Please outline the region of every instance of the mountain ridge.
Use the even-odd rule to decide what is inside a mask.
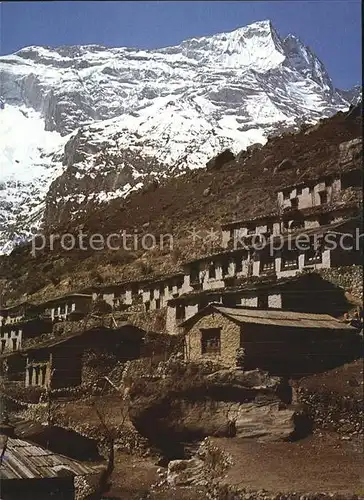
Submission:
[[[0,159],[4,165],[0,195],[0,203],[3,213],[0,223],[0,245],[4,251],[10,251],[18,239],[23,240],[39,230],[42,224],[57,224],[64,215],[71,217],[79,210],[87,210],[89,204],[107,203],[109,199],[122,198],[150,181],[204,166],[211,157],[229,147],[235,154],[254,143],[264,144],[269,136],[290,129],[297,129],[304,122],[313,123],[319,119],[347,109],[356,92],[335,90],[323,64],[305,44],[292,34],[282,39],[269,20],[265,20],[225,33],[189,39],[177,45],[160,49],[105,48],[97,45],[60,47],[56,49],[41,47],[28,47],[8,56],[0,57],[0,65],[3,102],[1,133],[7,143]],[[16,128],[23,131],[23,148],[18,146]]]

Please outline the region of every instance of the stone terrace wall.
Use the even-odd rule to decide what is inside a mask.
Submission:
[[[306,407],[310,416],[313,420],[315,427],[318,428],[336,432],[340,434],[348,436],[355,435],[362,435],[364,432],[363,426],[364,408],[363,400],[355,400],[347,396],[340,397],[338,394],[328,392],[318,393],[303,389],[299,389],[297,396],[298,401]]]

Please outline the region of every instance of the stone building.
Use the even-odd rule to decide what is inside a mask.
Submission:
[[[92,298],[92,294],[76,293],[71,293],[49,300],[41,305],[44,314],[50,316],[52,321],[67,320],[71,314],[75,317],[82,316],[90,312],[91,308]]]
[[[2,460],[0,471],[1,500],[75,500],[76,496],[75,477],[80,476],[87,477],[98,473],[100,469],[64,456],[56,454],[42,447],[7,434],[6,439],[7,443],[5,454]],[[4,437],[0,428],[0,438]]]
[[[137,327],[125,322],[120,324],[115,328],[98,328],[57,336],[44,336],[27,348],[19,351],[1,355],[1,361],[7,365],[6,376],[8,380],[19,382],[25,387],[34,386],[57,388],[66,387],[72,387],[90,383],[91,379],[100,377],[108,373],[118,362],[122,362],[139,357],[142,347],[142,342],[146,332]]]
[[[7,307],[0,307],[0,326],[15,323],[21,320],[25,317],[28,307],[29,309],[29,304],[26,302],[22,302],[22,303]]]
[[[114,310],[123,310],[134,304],[139,300],[141,292],[140,288],[144,280],[139,280],[137,281],[128,281],[118,282],[113,284],[96,286],[86,289],[84,293],[91,293],[93,302],[100,300],[105,302]]]
[[[169,275],[162,276],[141,285],[141,293],[143,306],[145,311],[157,310],[166,307],[169,300],[180,295],[182,291],[184,275],[182,272]]]
[[[213,360],[227,367],[240,366],[247,370],[258,368],[284,376],[301,376],[330,368],[360,356],[360,338],[353,328],[328,315],[274,310],[262,310],[239,307],[230,308],[217,304],[210,304],[181,324],[185,334],[185,356],[187,360]]]
[[[260,268],[253,262],[253,252],[248,249],[243,249],[238,249],[219,252],[190,261],[184,264],[184,277],[180,295],[201,290],[215,290],[224,287],[229,279],[247,278],[258,274]]]
[[[20,319],[16,322],[3,325],[0,329],[0,353],[20,350],[26,343],[28,339],[33,339],[37,336],[52,332],[52,322],[50,319],[42,317],[30,317]]]
[[[229,307],[241,306],[262,309],[274,309],[301,312],[320,313],[328,313],[338,317],[348,310],[348,304],[343,290],[339,287],[324,279],[315,272],[312,272],[278,279],[275,275],[258,277],[233,282],[225,282],[225,286],[216,290],[202,290],[188,293],[175,298],[168,302],[166,326],[169,334],[181,334],[179,325],[205,307],[211,303],[217,303]]]
[[[277,209],[272,213],[260,215],[254,218],[228,222],[222,225],[222,246],[236,248],[243,245],[247,246],[259,243],[260,237],[268,238],[299,229],[307,229],[326,225],[349,219],[361,213],[360,204],[362,200],[363,173],[361,167],[357,166],[357,160],[362,153],[361,138],[344,143],[339,147],[342,152],[335,170],[315,178],[305,178],[293,184],[284,186],[276,190],[277,198]]]

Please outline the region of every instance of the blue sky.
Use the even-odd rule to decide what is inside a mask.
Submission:
[[[143,48],[154,48],[177,44],[186,38],[208,35],[237,28],[258,20],[270,19],[282,37],[292,32],[311,48],[325,64],[335,85],[342,88],[348,88],[361,82],[361,5],[359,0],[333,0],[239,1],[153,1],[114,2],[100,1],[19,2],[11,1],[1,3],[0,32],[0,54],[7,54],[29,45],[99,44],[109,46],[129,46]]]

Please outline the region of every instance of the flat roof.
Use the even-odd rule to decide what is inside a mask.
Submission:
[[[276,212],[271,212],[253,217],[240,219],[238,220],[228,222],[221,224],[221,228],[223,229],[233,227],[241,224],[245,224],[262,220],[273,220],[278,217],[279,217],[279,213],[275,211]]]
[[[50,451],[40,446],[21,439],[12,438],[8,437],[7,446],[0,470],[0,481],[4,480],[25,479],[41,479],[62,477],[66,471],[70,476],[83,476],[97,473],[101,470],[99,466],[93,467],[89,465]]]
[[[185,326],[194,321],[198,316],[202,316],[210,311],[215,311],[234,321],[242,324],[245,323],[259,324],[269,326],[274,326],[294,328],[321,329],[326,329],[345,330],[355,332],[354,328],[337,320],[332,316],[325,314],[316,314],[285,311],[252,309],[241,307],[228,308],[218,304],[210,304],[190,318],[184,321],[180,326]]]
[[[287,189],[292,189],[296,187],[312,185],[313,184],[317,184],[328,178],[332,178],[339,177],[340,175],[348,173],[354,171],[363,171],[357,166],[350,166],[346,167],[342,166],[342,167],[315,177],[303,177],[299,180],[297,182],[281,186],[281,187],[274,190],[275,193],[277,193]],[[361,144],[361,138],[359,138],[360,142]],[[347,141],[348,143],[353,141]]]
[[[120,323],[117,327],[113,328],[100,325],[97,325],[86,330],[82,330],[77,332],[72,332],[67,335],[63,335],[55,336],[55,335],[46,333],[42,335],[38,342],[21,349],[14,351],[5,352],[0,355],[0,359],[10,358],[9,357],[25,355],[26,353],[51,348],[70,341],[77,338],[90,335],[92,333],[103,332],[107,331],[106,335],[110,332],[117,332],[125,328],[132,328],[135,330],[139,330],[140,333],[146,333],[142,329],[126,321]],[[135,341],[140,340],[139,336],[135,335]]]
[[[223,294],[224,296],[236,294],[240,292],[251,292],[265,290],[267,289],[273,291],[291,284],[296,284],[302,281],[312,280],[311,286],[317,286],[319,282],[328,284],[331,289],[338,288],[338,285],[324,279],[321,275],[314,271],[297,275],[277,278],[276,275],[270,276],[263,276],[243,277],[242,282],[234,286],[227,286],[214,289],[196,290],[198,291],[187,292],[175,298],[168,300],[168,304],[172,305],[186,302],[190,299],[201,297],[206,297]]]

